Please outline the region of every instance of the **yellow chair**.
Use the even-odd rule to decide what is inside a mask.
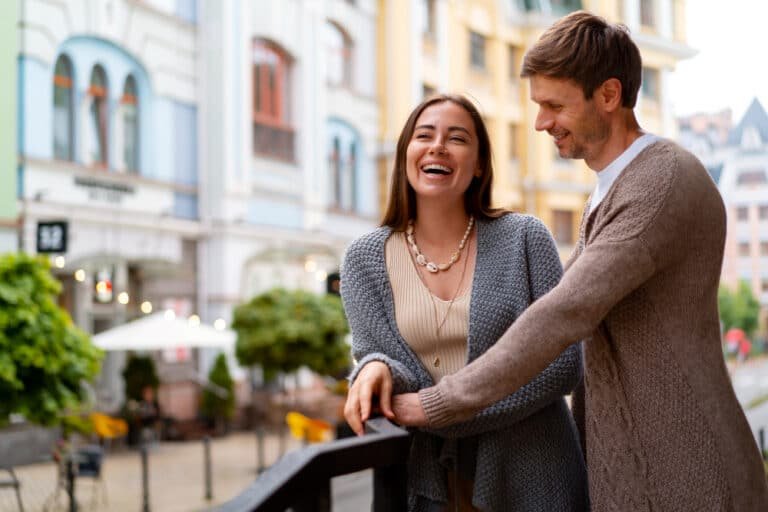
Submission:
[[[101,438],[109,440],[127,435],[128,431],[128,426],[126,422],[120,418],[116,418],[100,413],[90,413],[90,419],[95,433]]]
[[[294,437],[305,442],[322,442],[330,439],[330,434],[332,430],[332,425],[325,421],[318,419],[310,418],[299,413],[293,411],[286,414],[286,422],[291,432]]]

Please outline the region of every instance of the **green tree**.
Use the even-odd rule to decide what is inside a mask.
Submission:
[[[144,398],[143,392],[146,387],[151,387],[155,392],[159,385],[159,380],[153,359],[149,356],[131,354],[122,373],[125,383],[125,393],[127,399],[139,402]]]
[[[735,292],[723,285],[721,285],[718,291],[718,304],[720,313],[720,317],[724,331],[734,328],[739,328],[743,330],[747,336],[751,338],[754,334],[758,326],[760,305],[756,298],[755,298],[747,281],[740,281]]]
[[[320,295],[302,290],[292,291],[276,288],[255,297],[250,301],[237,307],[234,312],[233,329],[237,332],[236,355],[241,365],[248,366],[261,365],[266,381],[274,378],[278,372],[290,373],[305,365],[319,374],[332,375],[349,366],[349,347],[344,339],[349,330],[339,297],[332,295]]]
[[[235,409],[234,382],[229,371],[225,355],[221,352],[217,357],[209,373],[208,378],[209,383],[213,385],[204,389],[202,398],[201,411],[204,416],[213,420],[220,426],[233,417]]]
[[[94,378],[99,370],[102,352],[92,344],[87,334],[76,327],[65,310],[58,305],[56,299],[61,289],[60,283],[52,276],[46,259],[20,253],[0,256],[0,398],[0,424],[6,423],[11,413],[20,413],[29,421],[44,425],[57,425],[69,413],[76,411],[87,398],[83,385]]]

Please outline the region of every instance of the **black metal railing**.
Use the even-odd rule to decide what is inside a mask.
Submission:
[[[290,162],[295,161],[294,134],[294,130],[291,128],[270,125],[254,121],[253,126],[253,148],[255,153],[266,156],[276,158]]]
[[[407,509],[406,498],[407,459],[410,443],[410,433],[383,418],[375,418],[366,422],[366,435],[308,446],[300,450],[288,453],[258,477],[256,481],[237,497],[215,509],[222,512],[268,512],[284,511],[289,508],[296,512],[331,512],[331,478],[373,468],[373,512],[400,512]]]

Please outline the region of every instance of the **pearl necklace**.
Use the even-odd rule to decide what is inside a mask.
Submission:
[[[415,261],[420,265],[425,267],[430,272],[435,273],[448,270],[459,258],[461,252],[464,248],[474,223],[474,217],[470,216],[467,228],[460,242],[457,250],[453,252],[448,262],[439,264],[429,261],[420,251],[415,241],[415,236],[414,223],[413,219],[410,220],[406,231],[406,238],[415,256]]]

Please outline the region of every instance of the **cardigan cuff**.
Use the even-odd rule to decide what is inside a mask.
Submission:
[[[453,414],[447,409],[443,395],[437,387],[433,386],[419,390],[418,394],[420,401],[428,422],[428,427],[433,428],[441,428],[450,425],[453,421]]]

